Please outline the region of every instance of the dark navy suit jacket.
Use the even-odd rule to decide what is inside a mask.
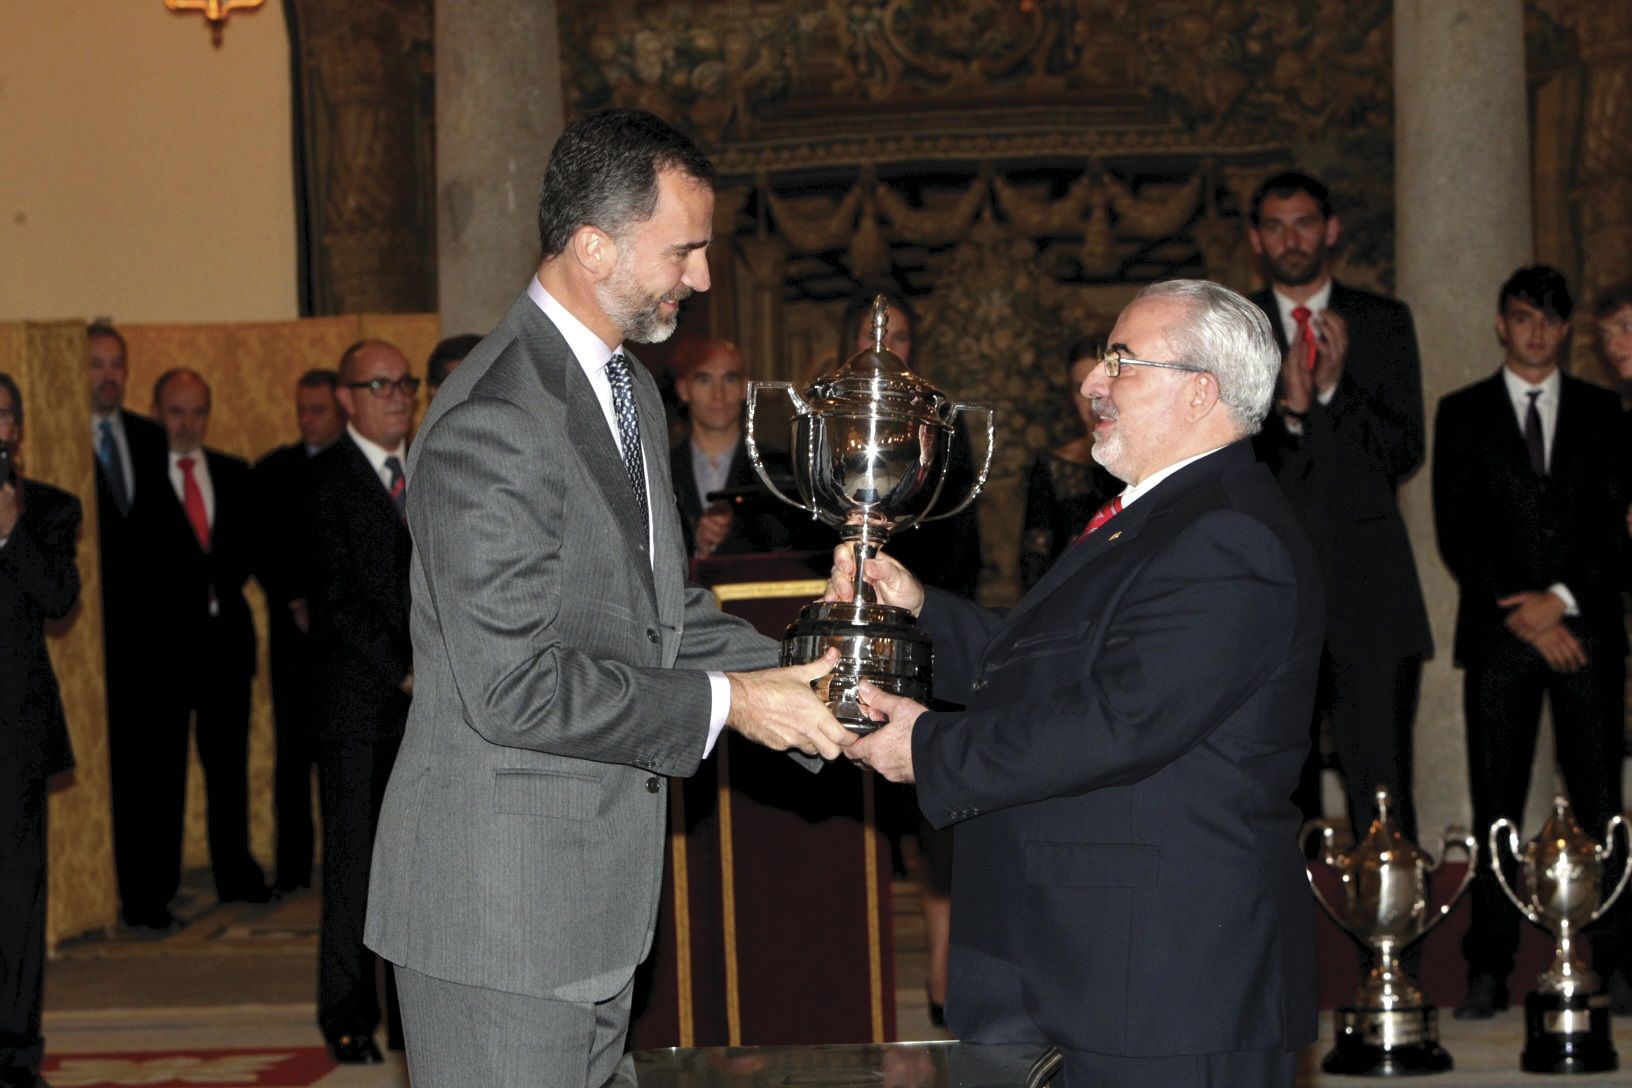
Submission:
[[[936,646],[936,695],[968,706],[962,713],[927,712],[918,719],[912,744],[920,807],[936,826],[957,823],[949,1023],[965,1041],[1038,1041],[1114,1055],[1150,1056],[1296,1047],[1316,1036],[1314,919],[1297,836],[1301,816],[1289,800],[1305,757],[1324,624],[1321,579],[1311,547],[1270,474],[1244,440],[1181,468],[1063,556],[1011,612],[997,613],[931,589],[920,619]]]

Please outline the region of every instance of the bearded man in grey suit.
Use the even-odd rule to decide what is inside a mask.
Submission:
[[[654,381],[622,354],[622,341],[659,342],[673,332],[681,300],[710,286],[705,254],[713,225],[713,167],[689,140],[647,112],[616,110],[581,116],[566,127],[547,166],[538,207],[544,261],[526,291],[440,390],[416,438],[408,466],[414,692],[405,737],[385,796],[373,861],[366,943],[396,966],[412,1078],[416,1086],[601,1085],[613,1074],[627,1027],[634,969],[651,947],[660,885],[668,777],[692,775],[727,725],[764,746],[832,759],[853,740],[809,689],[833,661],[775,670],[776,644],[715,610],[706,591],[683,585],[686,558],[670,478],[663,411]]]

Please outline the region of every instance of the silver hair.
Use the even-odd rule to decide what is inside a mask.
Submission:
[[[1141,291],[1135,300],[1170,299],[1184,303],[1188,309],[1187,319],[1166,328],[1166,335],[1179,360],[1206,368],[1217,380],[1220,400],[1246,436],[1258,433],[1267,414],[1277,386],[1282,359],[1267,315],[1258,307],[1234,291],[1208,280],[1174,279],[1153,284]]]

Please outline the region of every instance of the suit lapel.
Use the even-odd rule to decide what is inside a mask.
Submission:
[[[1484,414],[1491,423],[1497,452],[1509,464],[1510,470],[1529,478],[1534,478],[1527,446],[1502,374],[1499,370],[1487,383],[1483,397],[1485,404]],[[1561,405],[1560,418],[1564,414]]]
[[[630,359],[648,486],[648,505],[652,523],[652,588],[660,622],[668,626],[680,625],[684,594],[684,565],[670,560],[675,553],[684,551],[683,537],[667,464],[667,421],[655,382],[642,364],[631,355]]]
[[[1281,354],[1284,356],[1289,346],[1280,322],[1278,305],[1271,289],[1265,289],[1251,296],[1250,301],[1263,311],[1268,319]]]

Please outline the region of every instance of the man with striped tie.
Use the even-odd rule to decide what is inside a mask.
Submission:
[[[414,681],[408,623],[410,538],[405,519],[407,441],[419,384],[401,350],[381,340],[363,340],[347,348],[340,359],[337,396],[348,418],[344,435],[311,462],[310,631],[315,676],[323,847],[318,1021],[334,1058],[343,1063],[373,1063],[383,1058],[372,1035],[381,1018],[373,955],[362,945],[369,865],[381,797],[401,739]]]

